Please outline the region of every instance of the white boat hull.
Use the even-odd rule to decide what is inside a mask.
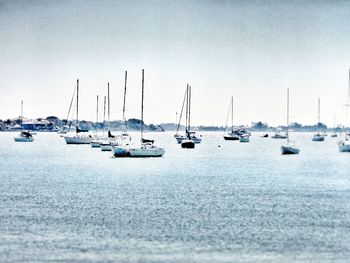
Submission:
[[[90,144],[92,148],[100,148],[100,143],[102,142],[96,141],[91,141]]]
[[[110,144],[100,144],[101,151],[112,151],[113,150],[113,146]]]
[[[92,140],[92,138],[90,137],[71,136],[65,136],[62,138],[64,138],[67,144],[90,144],[90,143]]]
[[[135,148],[130,148],[129,151],[130,157],[145,157],[143,158],[150,157],[160,157],[164,155],[165,154],[165,150],[163,148],[159,148],[154,146],[149,147],[148,145],[147,147]]]
[[[350,152],[350,141],[348,140],[341,140],[343,141],[339,141],[338,144],[339,152]]]
[[[192,141],[196,144],[200,144],[202,139],[203,138],[197,137],[191,137],[191,141]],[[181,136],[177,137],[175,137],[177,141],[178,144],[181,144],[184,140],[188,140],[188,138],[183,136],[179,137]]]

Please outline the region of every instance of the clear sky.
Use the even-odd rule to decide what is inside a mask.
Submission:
[[[20,115],[20,100],[24,99],[24,116],[29,117],[45,117],[49,115],[65,118],[77,78],[80,78],[80,119],[95,119],[96,95],[105,96],[109,81],[111,89],[111,109],[112,119],[121,119],[124,71],[128,69],[127,118],[140,117],[141,69],[145,68],[145,119],[147,123],[175,122],[175,114],[180,108],[187,81],[192,85],[192,124],[224,125],[231,96],[234,96],[235,123],[246,124],[260,120],[273,125],[285,123],[286,90],[289,85],[291,92],[291,120],[306,124],[317,123],[317,98],[321,97],[321,120],[333,126],[333,114],[337,115],[337,122],[344,122],[350,60],[350,1],[344,1],[193,1],[189,0],[179,1],[115,1],[36,1],[0,0],[0,118],[14,117]]]

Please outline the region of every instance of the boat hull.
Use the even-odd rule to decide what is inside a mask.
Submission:
[[[34,140],[34,138],[30,138],[20,137],[15,137],[14,140],[16,142],[33,142]]]
[[[224,136],[223,136],[225,140],[236,141],[234,140],[239,140],[239,136],[234,136],[236,135],[232,136],[230,135],[226,135]]]
[[[182,148],[191,149],[195,148],[195,142],[191,140],[184,140],[183,142],[182,140],[181,146]]]
[[[350,152],[350,141],[340,141],[339,143],[338,141],[338,146],[339,152]]]
[[[129,153],[130,157],[136,158],[140,158],[157,157],[162,157],[165,153],[164,149],[154,147],[156,148],[148,148],[144,149],[140,148],[133,148],[129,149]]]
[[[312,141],[317,142],[325,141],[323,140],[326,139],[322,136],[314,136],[312,139]]]
[[[131,157],[130,152],[128,148],[124,147],[116,146],[118,147],[113,147],[113,151],[112,149],[113,155],[115,157]]]
[[[299,154],[300,150],[296,148],[287,146],[281,146],[281,153],[282,155],[286,155]]]
[[[73,136],[75,137],[65,136],[64,138],[67,144],[90,144],[92,139],[93,138],[87,137],[81,137]]]
[[[250,138],[248,137],[240,137],[239,140],[241,143],[246,143],[250,142]]]
[[[96,141],[91,141],[90,144],[92,148],[100,148],[100,142]]]

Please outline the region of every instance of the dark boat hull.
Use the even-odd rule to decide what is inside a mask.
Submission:
[[[181,143],[181,147],[184,148],[191,149],[195,148],[195,143],[192,141],[186,141],[188,140],[184,141]]]

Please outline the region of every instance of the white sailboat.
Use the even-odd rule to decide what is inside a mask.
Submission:
[[[345,131],[345,137],[339,141],[338,142],[338,148],[340,152],[350,152],[350,133],[349,131]],[[347,109],[347,114],[346,114],[348,117],[348,107],[350,107],[350,68],[349,70],[349,83],[348,96],[346,104],[344,105]]]
[[[318,98],[318,118],[317,129],[317,133],[313,136],[312,141],[319,142],[324,141],[325,138],[323,134],[320,134],[319,129],[320,123],[321,125],[320,120],[320,98]]]
[[[19,136],[15,137],[14,136],[14,141],[17,142],[33,142],[34,140],[34,139],[32,135],[29,131],[22,131]]]
[[[289,133],[289,87],[287,90],[287,124],[286,133],[287,145],[285,146],[282,145],[280,149],[281,149],[281,154],[284,155],[299,154],[300,150],[294,146],[290,146]]]
[[[238,140],[240,139],[240,135],[238,131],[236,130],[234,130],[233,121],[233,97],[231,97],[231,101],[229,109],[229,113],[228,113],[226,122],[225,127],[224,136],[223,136],[225,140],[230,140],[235,141],[233,140]],[[231,112],[231,130],[230,132],[226,134],[227,122],[228,118],[230,114]]]
[[[14,141],[17,142],[33,142],[34,140],[33,135],[34,134],[28,131],[21,131],[21,134],[20,132],[19,136],[14,137]],[[21,100],[21,112],[20,121],[22,124],[23,120],[23,100]]]
[[[123,145],[115,146],[113,151],[113,155],[116,157],[133,157],[138,158],[157,157],[161,157],[165,154],[165,150],[162,148],[158,147],[154,145],[154,140],[144,139],[143,135],[144,131],[144,120],[143,116],[144,110],[144,69],[142,69],[142,89],[141,112],[141,145],[138,147],[132,147],[128,145]]]
[[[195,144],[199,144],[202,140],[202,136],[197,134],[196,133],[195,131],[191,131],[190,128],[190,116],[191,96],[191,88],[188,83],[187,85],[185,95],[184,97],[181,111],[176,133],[174,136],[178,144],[182,144],[184,142],[183,146],[184,145],[188,145],[192,144],[189,141],[189,140]],[[185,134],[183,135],[179,134],[179,131],[182,117],[184,109],[185,103],[186,105],[186,125]]]
[[[87,130],[79,129],[79,117],[78,119],[79,110],[78,112],[79,106],[79,79],[77,79],[76,96],[76,131],[75,135],[68,135],[63,137],[65,140],[67,144],[90,144],[91,140],[93,139],[92,136],[88,135],[84,135],[78,134],[82,132],[87,132]]]

